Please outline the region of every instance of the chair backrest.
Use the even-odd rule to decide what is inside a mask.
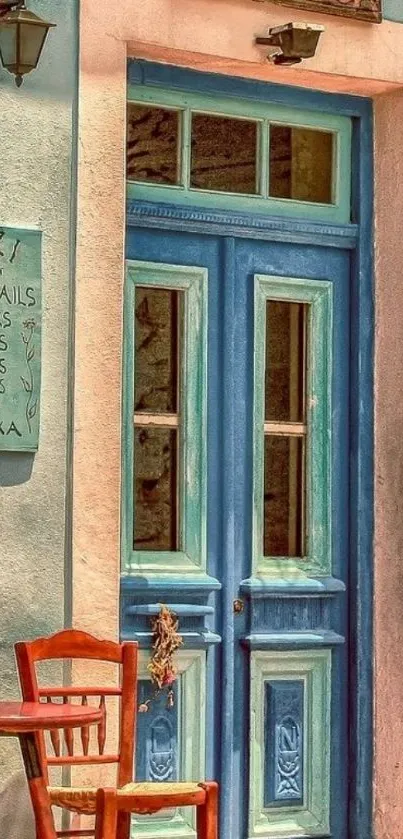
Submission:
[[[82,706],[98,703],[103,712],[101,721],[97,727],[97,742],[96,753],[89,753],[94,738],[90,736],[89,726],[81,728],[79,737],[71,730],[64,730],[63,736],[56,730],[49,732],[54,755],[47,755],[43,736],[38,739],[42,756],[48,766],[116,763],[118,767],[117,785],[121,786],[131,781],[133,776],[137,698],[137,643],[117,643],[106,640],[100,640],[82,631],[67,629],[51,636],[14,644],[22,696],[25,701],[67,702],[81,700]],[[39,687],[36,666],[38,662],[53,660],[76,660],[78,659],[114,663],[120,667],[120,683],[111,687],[99,686],[78,687],[70,686]],[[107,697],[118,697],[120,705],[119,752],[114,754],[105,754],[106,737]],[[75,752],[78,738],[80,740],[78,752]]]

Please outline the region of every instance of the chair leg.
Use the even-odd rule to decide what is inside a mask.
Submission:
[[[35,819],[36,839],[56,839],[56,834],[54,821],[41,760],[40,752],[38,748],[38,741],[35,734],[29,732],[19,735],[19,741],[33,810]]]
[[[131,813],[119,812],[117,818],[117,826],[116,835],[117,839],[130,839]]]
[[[96,803],[96,814],[95,839],[116,839],[117,833],[117,801],[116,790],[107,788],[105,789],[100,788],[97,792]]]
[[[204,805],[197,807],[197,839],[218,839],[218,784],[215,782],[207,782],[199,785],[206,790],[206,799]]]

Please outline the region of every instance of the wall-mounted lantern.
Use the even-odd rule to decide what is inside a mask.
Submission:
[[[323,26],[316,24],[299,23],[292,22],[285,25],[269,28],[266,36],[262,36],[256,37],[255,42],[258,45],[265,45],[271,47],[279,47],[280,49],[268,56],[268,60],[276,64],[289,65],[299,63],[304,59],[314,57],[320,35],[324,30]]]
[[[18,87],[22,84],[23,76],[36,68],[49,30],[54,24],[44,20],[26,8],[24,0],[0,0],[0,59],[3,67],[16,76],[15,80]]]

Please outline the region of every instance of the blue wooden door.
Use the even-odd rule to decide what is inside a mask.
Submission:
[[[125,327],[125,421],[124,466],[126,502],[122,538],[126,574],[122,578],[122,636],[138,639],[145,650],[150,647],[150,618],[164,602],[177,614],[184,645],[178,655],[178,678],[171,707],[159,696],[139,718],[137,769],[139,779],[168,780],[197,778],[201,773],[220,782],[220,838],[324,836],[347,839],[347,787],[349,774],[347,738],[347,633],[349,557],[349,403],[350,255],[348,249],[234,236],[216,226],[214,235],[198,221],[193,233],[148,227],[128,228]],[[136,469],[148,432],[134,442],[130,425],[135,407],[132,391],[137,304],[145,324],[151,316],[144,289],[155,288],[184,291],[182,354],[187,358],[181,405],[187,416],[179,445],[188,469],[179,468],[179,506],[183,517],[178,544],[136,557],[132,550]],[[152,821],[136,820],[136,835],[193,836],[194,824],[187,813],[166,813]],[[144,704],[151,691],[145,663],[139,700]],[[158,478],[142,478],[148,504]],[[290,389],[290,376],[294,378],[294,401],[277,397]],[[171,409],[171,433],[178,425]],[[143,289],[136,304],[135,289]],[[296,361],[290,373],[291,353]]]

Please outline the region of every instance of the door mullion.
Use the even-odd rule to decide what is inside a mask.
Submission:
[[[234,463],[236,455],[235,422],[236,415],[235,404],[237,390],[234,386],[235,318],[235,239],[227,236],[222,243],[223,325],[223,399],[222,422],[223,457],[222,463],[223,480],[222,572],[225,577],[222,594],[222,686],[221,769],[221,839],[230,839],[237,834],[234,828],[234,819],[238,796],[238,791],[234,774],[234,700],[235,666],[234,648],[235,644],[233,602],[236,596],[235,559],[236,549],[235,515],[235,498]]]

